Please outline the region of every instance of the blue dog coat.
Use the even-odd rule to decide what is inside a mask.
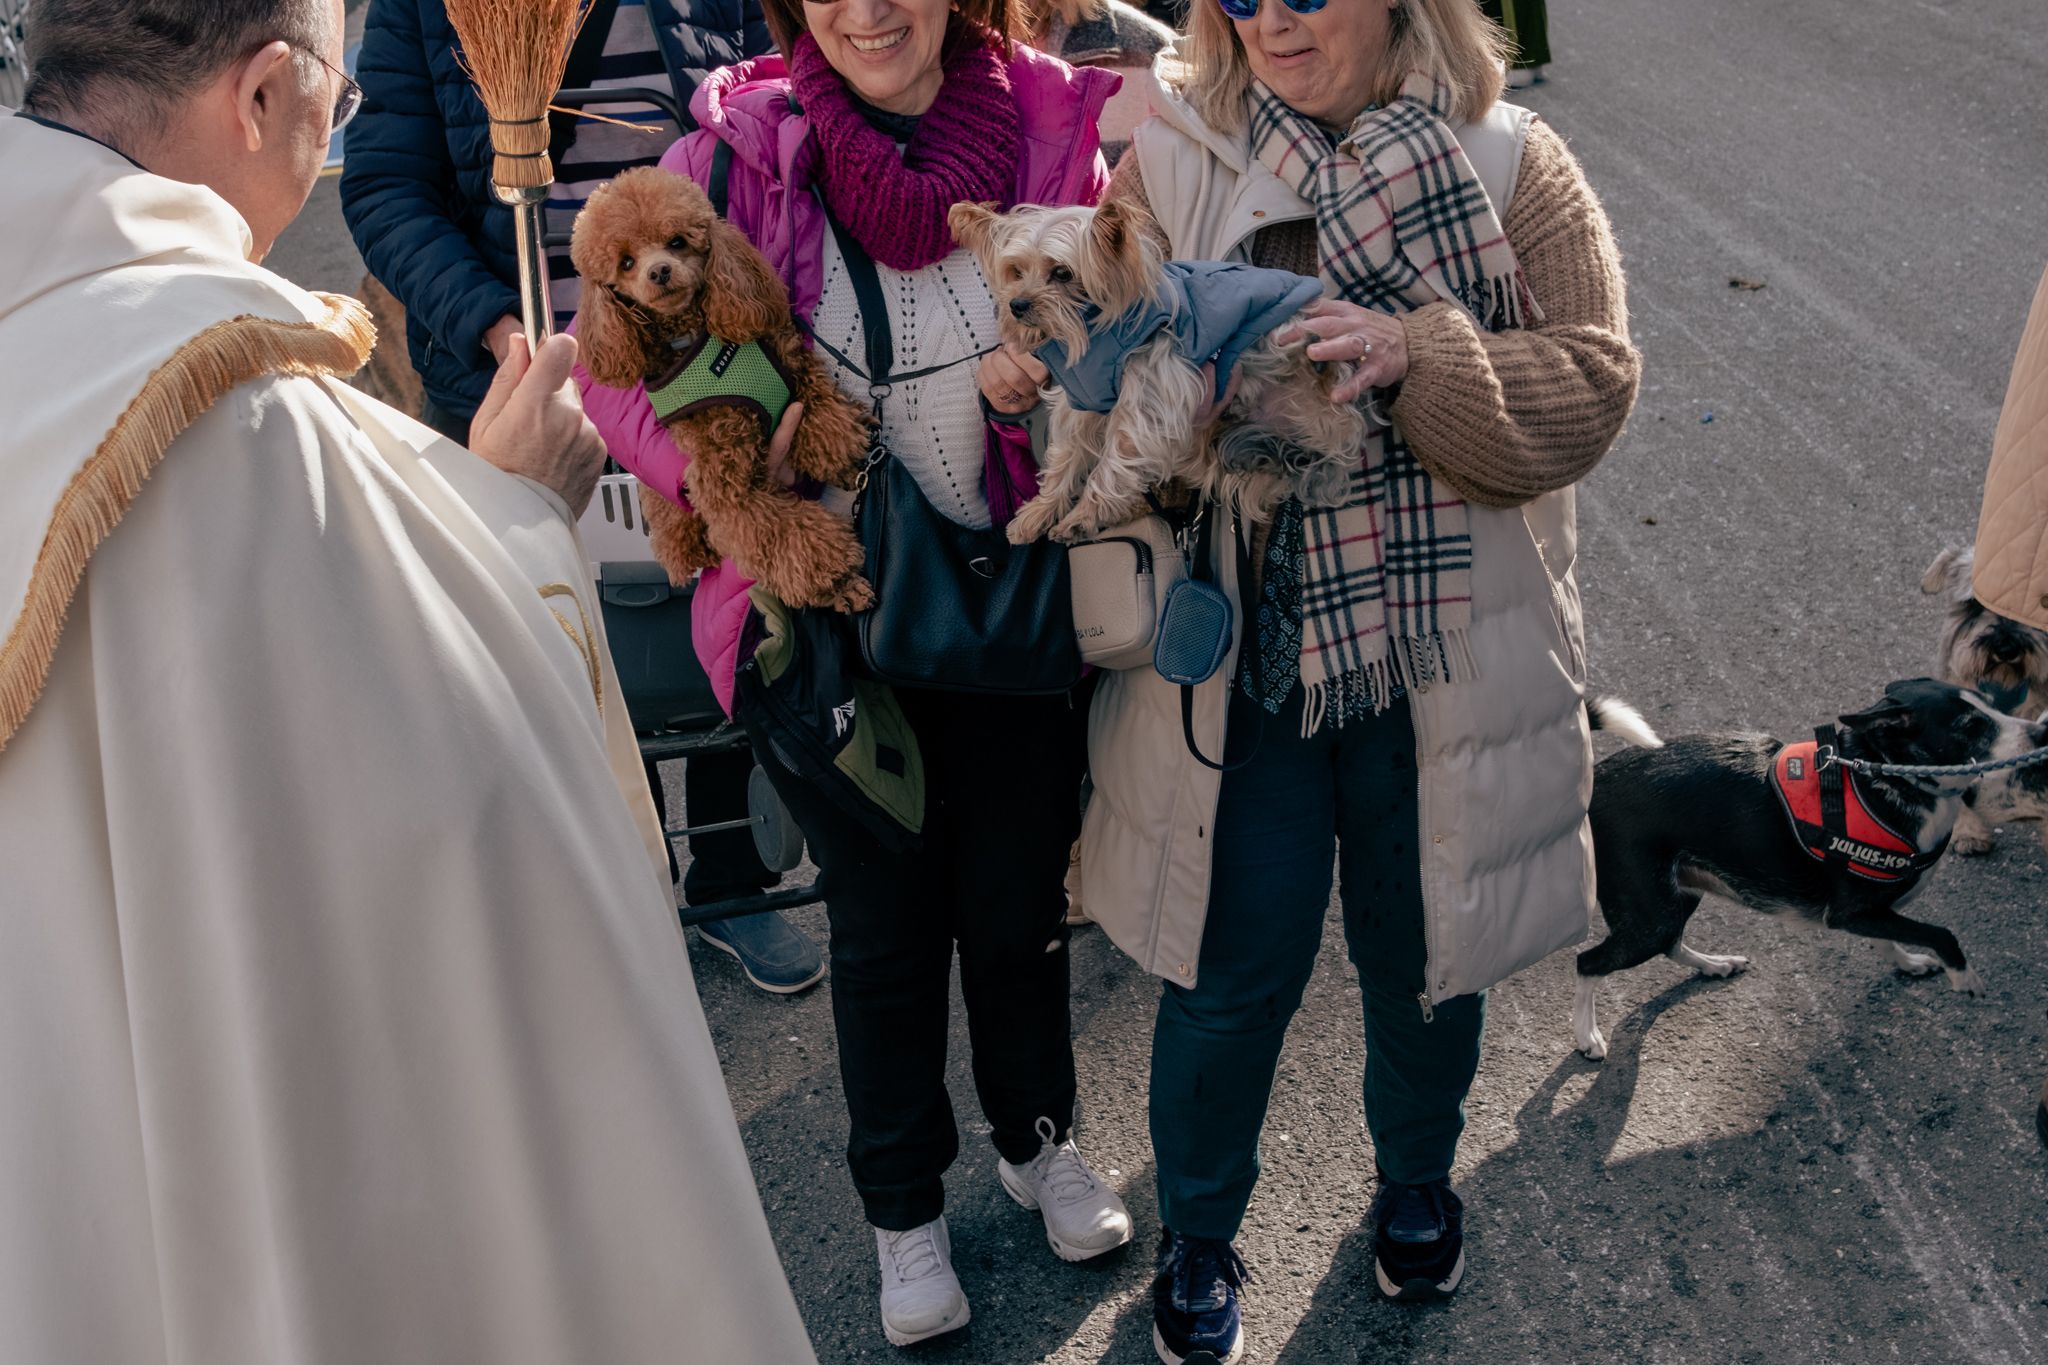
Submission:
[[[1165,265],[1166,287],[1140,305],[1106,321],[1097,313],[1089,317],[1089,345],[1078,363],[1069,363],[1063,342],[1049,341],[1036,351],[1075,409],[1106,413],[1116,404],[1126,358],[1165,327],[1172,327],[1179,350],[1196,365],[1215,361],[1216,397],[1224,395],[1233,366],[1242,352],[1323,293],[1318,279],[1241,263],[1171,262]]]

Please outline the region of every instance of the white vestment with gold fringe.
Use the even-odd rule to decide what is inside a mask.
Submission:
[[[90,141],[17,118],[0,118],[0,164],[12,189],[0,212],[0,836],[0,1361],[139,1365],[803,1365],[814,1360],[768,1232],[674,917],[653,813],[581,551],[561,503],[339,382],[367,353],[367,329],[352,302],[307,294],[245,260],[246,225],[211,191],[149,175]]]

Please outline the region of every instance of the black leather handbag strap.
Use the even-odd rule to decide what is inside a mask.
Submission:
[[[998,347],[991,346],[948,361],[901,373],[894,372],[893,338],[890,327],[887,306],[874,261],[845,228],[828,214],[827,220],[839,248],[856,300],[865,336],[864,367],[808,327],[804,328],[812,341],[852,373],[868,382],[876,416],[879,421],[882,402],[898,383],[923,378],[982,357]]]
[[[1203,753],[1194,733],[1193,706],[1195,686],[1180,685],[1180,706],[1184,741],[1190,753],[1203,767],[1227,775],[1243,768],[1257,756],[1263,742],[1264,716],[1260,716],[1259,730],[1250,752],[1233,762],[1227,760],[1229,745],[1227,717],[1236,683],[1235,676],[1225,678],[1226,731],[1223,761],[1213,760]],[[1213,581],[1209,568],[1211,549],[1210,538],[1214,519],[1212,515],[1203,518],[1189,569],[1193,577],[1205,582]],[[1236,549],[1238,556],[1240,597],[1252,581],[1250,544],[1240,517],[1236,523]],[[1242,638],[1236,644],[1240,652],[1253,646],[1250,638]],[[1160,505],[1148,495],[1148,499],[1156,510]],[[1246,636],[1253,627],[1246,626]]]
[[[729,201],[729,184],[730,168],[733,155],[731,144],[721,137],[716,139],[710,167],[707,196],[717,215],[721,218],[726,218]]]
[[[894,361],[893,342],[886,303],[875,264],[870,256],[838,221],[827,216],[855,294],[866,341],[865,372],[879,413],[880,400],[888,393]],[[845,357],[837,357],[845,364]]]

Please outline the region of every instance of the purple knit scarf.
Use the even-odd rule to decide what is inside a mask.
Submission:
[[[953,204],[994,201],[1008,208],[1014,188],[1021,143],[1020,121],[1003,55],[993,41],[963,31],[944,63],[944,84],[903,151],[865,120],[846,84],[808,33],[799,37],[792,53],[791,75],[794,91],[815,131],[820,152],[818,179],[831,214],[874,259],[896,270],[918,270],[942,260],[957,248],[946,221]]]

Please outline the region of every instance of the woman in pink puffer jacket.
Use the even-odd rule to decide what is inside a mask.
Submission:
[[[945,1081],[951,965],[957,943],[977,1088],[1009,1195],[1042,1215],[1053,1250],[1070,1261],[1101,1254],[1130,1239],[1129,1213],[1079,1156],[1070,1134],[1075,1098],[1063,881],[1077,819],[1086,712],[1069,697],[1002,697],[896,688],[923,762],[925,810],[922,844],[906,852],[882,848],[850,814],[759,745],[756,756],[804,831],[826,888],[838,1052],[850,1118],[849,1167],[878,1242],[883,1330],[898,1345],[953,1331],[969,1319],[943,1216],[943,1175],[959,1148]],[[994,302],[971,255],[952,241],[944,218],[955,202],[1092,203],[1107,181],[1096,122],[1119,77],[1069,66],[1004,39],[1017,19],[1003,0],[768,0],[764,7],[782,53],[714,73],[691,105],[699,125],[661,163],[709,187],[714,150],[727,145],[726,212],[787,282],[795,311],[841,354],[864,356],[866,329],[826,213],[876,262],[898,371],[924,374],[893,385],[881,411],[881,436],[936,510],[964,526],[987,527],[1004,521],[1018,486],[1035,487],[1029,420],[1045,370],[1032,358],[997,350]],[[617,460],[662,495],[681,502],[687,461],[640,391],[588,386],[585,405]],[[704,573],[692,603],[695,644],[722,704],[731,711],[749,587],[729,562]],[[837,361],[827,361],[843,389],[865,397],[869,387]],[[1028,762],[991,769],[990,752],[1028,756]]]

